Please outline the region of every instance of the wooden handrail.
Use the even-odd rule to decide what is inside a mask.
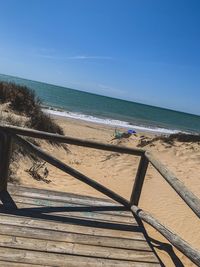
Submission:
[[[191,192],[180,180],[159,161],[149,152],[145,152],[145,156],[147,157],[150,162],[163,177],[178,194],[192,210],[200,219],[200,199]]]
[[[141,149],[130,148],[115,146],[116,145],[105,144],[74,138],[28,129],[11,126],[0,126],[0,132],[3,132],[4,140],[1,144],[1,152],[0,159],[4,158],[3,168],[1,168],[1,179],[0,184],[2,184],[5,191],[7,184],[7,174],[9,161],[11,138],[30,152],[34,153],[39,157],[44,160],[63,171],[71,175],[81,181],[85,183],[128,208],[137,216],[142,220],[149,224],[162,234],[168,241],[190,259],[191,261],[200,266],[200,252],[197,250],[192,248],[187,242],[160,223],[160,222],[150,215],[142,210],[137,206],[140,198],[142,188],[149,162],[150,162],[169,184],[178,194],[200,219],[200,199],[189,190],[186,187],[180,180],[149,152]],[[76,170],[45,152],[36,146],[20,137],[18,135],[26,136],[48,140],[56,142],[64,143],[97,149],[133,155],[141,156],[141,158],[136,177],[132,193],[130,202],[114,192]],[[0,185],[0,191],[2,190]]]
[[[9,126],[0,126],[0,130],[11,134],[15,134],[25,136],[52,141],[61,143],[65,143],[79,146],[86,147],[108,151],[116,152],[133,155],[140,156],[144,154],[145,150],[133,148],[130,148],[119,146],[108,144],[101,143],[82,139],[69,137],[56,134],[39,131],[30,129],[26,129],[21,127]]]
[[[131,208],[131,211],[137,216],[144,221],[150,225],[160,233],[175,247],[186,256],[194,263],[198,265],[196,266],[200,266],[200,251],[197,250],[192,248],[190,244],[187,243],[187,242],[160,223],[160,222],[148,213],[145,212],[137,206],[133,205]]]

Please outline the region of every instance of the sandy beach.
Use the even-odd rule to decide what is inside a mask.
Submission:
[[[139,161],[137,156],[124,155],[70,145],[68,147],[69,151],[46,143],[47,142],[41,141],[42,148],[69,165],[111,189],[129,200]],[[199,220],[187,206],[164,180],[152,166],[149,166],[145,180],[139,205],[140,207],[149,212],[164,224],[178,234],[188,242],[196,249],[200,249],[200,227]],[[200,197],[200,185],[199,181],[200,165],[200,151],[198,143],[185,143],[177,142],[173,145],[166,144],[162,141],[157,141],[144,147],[150,151],[163,163],[194,193]],[[138,133],[126,139],[117,140],[113,140],[114,128],[108,126],[69,119],[62,117],[54,117],[57,123],[63,127],[65,135],[75,137],[112,144],[116,144],[131,147],[136,147],[142,138],[152,138],[154,134],[146,133]],[[20,166],[17,171],[17,176],[20,177],[20,183],[26,186],[70,192],[86,195],[105,197],[95,190],[48,164],[46,165],[49,171],[48,179],[52,182],[48,184],[43,181],[35,181],[25,170],[31,167],[31,161],[26,157],[19,162]],[[150,226],[146,225],[146,228],[150,237],[155,240],[153,244],[160,258],[166,266],[195,266],[186,257],[170,246],[168,242]]]

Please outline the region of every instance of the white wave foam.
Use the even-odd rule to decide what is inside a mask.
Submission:
[[[164,134],[170,134],[179,132],[181,131],[169,129],[157,127],[153,128],[154,127],[149,127],[134,125],[127,123],[129,122],[117,120],[107,118],[105,119],[79,113],[70,112],[53,109],[49,109],[43,108],[43,111],[49,114],[75,119],[81,120],[89,122],[107,125],[118,127],[126,128],[131,129],[137,130],[143,132],[150,132]]]

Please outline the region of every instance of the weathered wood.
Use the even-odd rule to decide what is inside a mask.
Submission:
[[[97,211],[92,207],[84,206],[80,206],[71,204],[67,205],[62,203],[62,205],[56,205],[52,201],[52,205],[47,205],[47,203],[44,204],[46,205],[42,205],[42,203],[37,201],[37,199],[27,198],[17,197],[13,197],[13,199],[20,210],[25,212],[30,210],[33,214],[36,213],[43,213],[52,215],[60,217],[72,218],[85,219],[93,220],[99,222],[110,222],[118,224],[131,225],[135,225],[137,224],[134,217],[130,217],[117,215],[117,211],[115,214],[111,214],[103,212],[97,210]],[[0,212],[4,210],[0,208]]]
[[[74,194],[72,193],[55,191],[51,190],[47,190],[35,188],[13,185],[9,184],[9,185],[8,189],[12,196],[19,196],[35,198],[42,201],[50,200],[54,202],[72,203],[80,205],[91,205],[89,206],[95,205],[93,206],[98,205],[103,207],[106,206],[121,207],[123,212],[125,213],[129,213],[130,215],[130,210],[126,208],[122,205],[121,204],[117,204],[113,201],[111,199],[99,198],[81,195]]]
[[[126,238],[101,236],[95,235],[75,233],[61,231],[55,230],[57,229],[52,230],[36,228],[24,226],[20,226],[4,224],[0,224],[0,234],[16,236],[17,237],[21,237],[38,239],[54,241],[60,242],[90,245],[95,246],[99,246],[115,248],[120,248],[132,250],[152,251],[145,239],[141,240]]]
[[[26,249],[36,251],[42,251],[46,252],[66,254],[82,256],[94,257],[110,259],[121,260],[135,261],[142,262],[146,261],[147,262],[155,262],[155,254],[151,251],[144,251],[136,249],[137,250],[129,250],[121,248],[116,248],[100,246],[96,246],[85,244],[79,244],[66,242],[47,240],[43,240],[40,238],[34,239],[23,237],[14,237],[10,235],[0,235],[0,247],[16,248],[21,249]]]
[[[13,139],[19,144],[23,146],[24,148],[30,152],[34,153],[39,157],[45,161],[58,168],[66,173],[67,173],[79,180],[83,182],[100,192],[114,200],[127,207],[129,207],[129,202],[125,199],[109,189],[97,182],[88,177],[64,163],[50,155],[31,143],[15,135],[12,135]]]
[[[101,266],[114,267],[116,266],[121,267],[131,267],[129,266],[138,267],[148,267],[159,266],[159,263],[144,262],[117,260],[112,260],[103,258],[93,257],[86,257],[75,255],[60,254],[34,251],[10,248],[6,248],[0,247],[0,260],[6,260],[10,261],[34,264],[47,265],[63,267],[75,267],[79,266],[86,267],[103,267]]]
[[[87,205],[94,205],[98,203],[99,205],[106,206],[116,206],[115,202],[108,199],[92,197],[81,195],[76,195],[71,193],[65,192],[61,192],[57,191],[40,189],[36,188],[26,187],[14,185],[14,186],[10,184],[9,187],[9,191],[12,195],[13,196],[21,196],[34,198],[47,200],[51,200],[54,202],[73,203]],[[120,203],[119,206],[123,207]]]
[[[97,214],[97,216],[101,216],[105,215],[106,218],[107,214],[111,219],[111,215],[112,216],[114,220],[126,222],[130,222],[134,223],[134,219],[131,212],[126,212],[119,206],[118,205],[114,206],[107,205],[103,206],[97,203],[94,205],[74,204],[76,203],[70,202],[69,203],[56,201],[45,199],[38,199],[33,197],[23,196],[18,196],[12,195],[13,201],[17,204],[18,208],[19,208],[23,207],[20,205],[29,205],[34,208],[35,207],[48,207],[46,212],[51,212],[51,207],[56,207],[58,211],[59,213],[60,211],[67,212],[89,212]],[[52,209],[52,212],[56,210],[56,209]],[[3,208],[2,206],[2,209],[0,208],[1,211]]]
[[[39,131],[31,129],[27,129],[19,127],[11,126],[0,126],[0,130],[4,131],[8,133],[31,137],[36,138],[43,139],[56,142],[65,143],[80,146],[109,151],[140,156],[144,154],[145,151],[141,149],[122,147],[118,146],[109,144],[105,144],[97,142],[81,139],[69,137],[56,134]]]
[[[145,154],[148,159],[151,163],[156,169],[170,185],[178,194],[193,211],[200,219],[200,199],[191,192],[169,169],[159,161],[156,159],[154,157],[150,152],[146,152]]]
[[[56,201],[48,199],[48,203],[44,202],[35,204],[34,199],[27,196],[20,196],[20,193],[25,193],[25,187],[20,190],[14,190],[14,186],[8,186],[13,189],[15,195],[11,194],[14,200],[19,200],[18,209],[0,209],[0,262],[9,262],[18,264],[19,267],[21,263],[30,265],[63,266],[119,266],[123,267],[134,266],[142,267],[159,266],[159,261],[146,239],[143,228],[135,222],[129,221],[130,225],[125,224],[127,217],[120,224],[115,222],[116,218],[120,221],[123,216],[113,215],[109,214],[88,212],[82,211],[76,212],[77,206],[67,203],[67,199],[75,201],[80,200],[78,196],[65,193],[57,195],[58,199]],[[31,192],[40,197],[39,201],[45,201],[44,196],[53,194],[42,190],[34,189],[29,188],[27,192]],[[88,203],[94,203],[99,207],[101,202],[108,206],[111,202],[106,202],[102,199],[83,197],[80,198]],[[76,210],[69,213],[64,210],[64,214],[57,211],[57,208],[65,209],[67,204]],[[82,204],[81,208],[88,208]],[[59,202],[59,196],[63,201]],[[61,203],[61,207],[56,206]]]
[[[144,212],[143,210],[138,207],[133,205],[131,208],[132,212],[141,219],[150,225],[154,228],[160,233],[174,246],[186,256],[194,263],[198,265],[196,266],[200,266],[200,251],[197,250],[192,248],[187,242],[160,223],[158,220],[153,217],[148,213]]]
[[[4,153],[4,149],[5,137],[5,133],[4,133],[0,131],[0,163],[1,161],[0,168],[0,175],[1,175],[3,171],[3,167]]]
[[[48,220],[53,220],[65,223],[71,223],[69,222],[76,224],[80,223],[81,224],[90,226],[95,225],[96,227],[103,228],[112,228],[120,230],[129,231],[134,230],[135,226],[138,226],[134,218],[128,222],[127,223],[125,219],[123,220],[115,216],[106,215],[95,213],[91,211],[83,211],[77,212],[76,210],[69,212],[71,211],[66,211],[66,209],[62,207],[60,208],[49,207],[51,208],[43,207],[38,207],[27,204],[22,204],[20,205],[19,206],[17,202],[18,210],[16,211],[12,211],[8,210],[13,214],[21,216],[25,216],[25,215]]]
[[[132,205],[131,209],[134,214],[152,226],[167,238],[172,244],[197,265],[200,266],[200,252],[194,249],[185,241],[165,227],[149,214],[144,212],[136,206],[138,204],[149,160],[158,171],[179,195],[200,219],[200,200],[189,190],[185,186],[181,181],[161,163],[152,156],[152,154],[143,150],[126,148],[73,138],[58,135],[12,127],[4,127],[0,126],[0,130],[6,131],[6,137],[2,140],[6,140],[1,146],[1,152],[0,159],[3,163],[1,169],[1,175],[0,190],[7,190],[7,182],[11,140],[10,135],[14,138],[16,142],[24,146],[30,153],[30,151],[49,163],[92,187],[128,208]],[[139,165],[131,197],[130,203],[122,197],[81,173],[48,154],[32,144],[15,135],[16,134],[30,136],[43,139],[86,147],[134,155],[138,155],[142,157]],[[139,266],[148,263],[143,266],[150,266],[150,262],[144,262],[146,257],[142,254],[137,254],[136,261],[127,253],[123,254],[122,249],[116,252],[116,249],[108,251],[101,248],[95,256],[89,243],[82,245],[68,242],[67,245],[63,243],[64,247],[55,244],[55,241],[51,241],[48,249],[49,242],[42,240],[38,237],[38,248],[34,243],[34,236],[31,243],[26,246],[27,239],[23,236],[18,237],[13,240],[9,233],[2,233],[3,238],[0,233],[0,261],[5,259],[1,253],[1,247],[9,247],[8,253],[15,254],[16,257],[10,256],[11,260],[15,262],[34,263],[30,259],[38,256],[36,264],[43,264],[43,253],[48,259],[49,255],[46,251],[58,253],[74,254],[76,257],[74,265],[74,258],[69,255],[65,255],[65,262],[69,263],[67,266],[77,266],[77,260],[86,266],[102,266],[102,264],[108,266],[126,266],[127,261],[121,261],[122,257],[126,257],[131,265],[127,264],[127,266],[137,266],[138,260],[142,259]],[[69,230],[70,235],[85,235],[86,224],[80,225],[67,224],[68,230],[63,227],[65,224],[52,222],[53,215],[59,217],[59,212],[56,212],[52,215],[50,211],[43,214],[43,205],[36,211],[38,211],[34,220],[22,219],[26,212],[28,217],[32,217],[31,213],[26,208],[26,204],[22,204],[21,214],[16,212],[8,216],[15,219],[15,223],[7,219],[7,215],[3,214],[0,218],[0,226],[8,222],[8,229],[12,224],[15,227],[25,224],[27,228],[35,229],[35,227],[42,228],[38,231],[52,231],[55,226],[58,231],[67,233]],[[107,224],[102,230],[99,224],[96,228],[87,227],[87,235],[94,237],[100,236],[107,239],[117,235],[118,230],[109,228],[107,222],[104,218],[101,222]],[[58,261],[55,254],[53,253],[50,261],[45,264],[59,264],[59,266],[64,266],[60,258]],[[66,218],[70,215],[71,222],[76,224],[76,220],[90,222],[80,217],[73,216],[73,213],[69,213]],[[140,235],[140,230],[134,232],[133,240],[143,240]],[[121,231],[123,236],[118,235],[118,238],[128,237],[130,230]],[[110,221],[115,224],[114,218],[110,215],[104,215]],[[96,214],[92,219],[96,224],[99,219],[99,215]],[[44,227],[44,220],[48,220],[48,228]],[[91,258],[92,255],[97,257],[95,263]],[[46,252],[41,253],[34,251],[40,249]],[[86,251],[82,252],[82,246],[87,247]],[[55,201],[60,201],[59,197],[55,196]],[[27,247],[34,250],[27,252]],[[109,257],[113,260],[104,260]],[[106,230],[106,236],[102,235]],[[81,258],[84,254],[84,260]],[[37,206],[33,204],[33,207]],[[20,248],[20,250],[14,248]]]
[[[144,180],[148,166],[149,161],[148,160],[145,155],[142,155],[140,161],[136,176],[134,183],[132,194],[131,193],[130,205],[138,205],[141,193]]]
[[[145,240],[143,233],[143,229],[140,227],[135,227],[131,230],[127,231],[120,229],[104,227],[97,226],[94,222],[93,225],[88,223],[83,225],[83,221],[77,221],[76,225],[74,220],[65,223],[54,220],[51,220],[50,216],[42,216],[42,218],[38,216],[31,216],[31,214],[27,214],[27,216],[19,216],[10,214],[0,213],[0,224],[4,224],[36,228],[51,230],[56,230],[56,231],[72,233],[93,235],[94,236],[114,237],[123,238],[127,238],[137,240]]]
[[[7,191],[7,184],[9,172],[9,168],[11,152],[12,148],[12,140],[10,135],[3,133],[5,132],[0,131],[0,141],[1,139],[0,152],[0,191]]]
[[[14,201],[19,202],[17,203],[32,204],[42,206],[47,206],[51,207],[56,206],[63,207],[61,206],[70,207],[82,207],[83,209],[87,207],[92,209],[90,210],[94,212],[100,213],[119,216],[123,218],[128,221],[133,219],[132,212],[121,204],[117,204],[111,200],[103,198],[98,198],[89,196],[79,195],[67,192],[61,192],[57,191],[40,189],[36,188],[28,187],[21,186],[8,183],[8,189]]]
[[[8,191],[2,190],[4,191],[0,191],[0,199],[3,205],[3,207],[1,208],[8,209],[17,209],[16,203],[14,201],[10,195]]]
[[[30,264],[16,262],[2,261],[0,259],[0,266],[5,267],[30,267]],[[31,264],[31,266],[36,267],[55,267],[53,266],[48,265],[44,264],[46,265]]]

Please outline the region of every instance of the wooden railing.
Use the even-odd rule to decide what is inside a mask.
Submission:
[[[130,148],[106,144],[59,135],[11,126],[0,126],[0,193],[7,191],[7,182],[10,156],[12,149],[12,142],[16,142],[19,145],[24,147],[28,151],[35,154],[40,158],[63,171],[69,174],[119,203],[131,210],[136,216],[150,225],[158,231],[173,245],[193,262],[199,266],[200,266],[200,251],[192,248],[187,242],[160,223],[160,222],[148,213],[139,208],[138,205],[149,161],[154,167],[192,210],[200,219],[200,199],[196,196],[171,172],[149,152],[141,149]],[[92,179],[88,177],[71,167],[45,152],[38,147],[20,137],[21,136],[27,136],[56,142],[69,144],[103,150],[138,156],[140,157],[140,161],[134,183],[130,201],[129,201]]]

